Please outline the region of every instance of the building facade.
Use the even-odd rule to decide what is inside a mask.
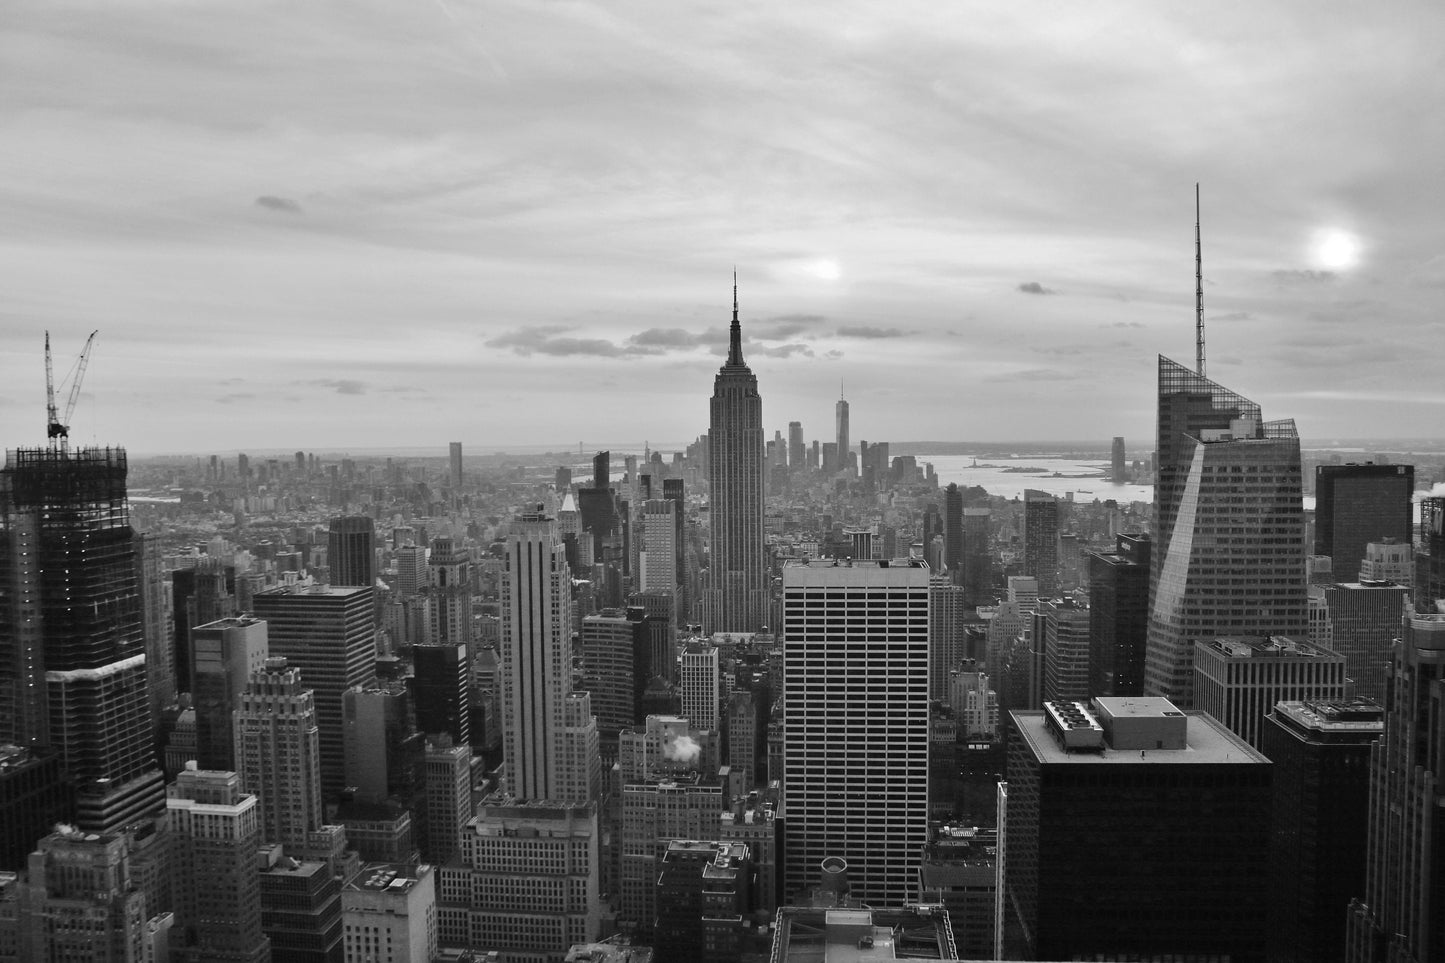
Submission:
[[[1369,543],[1391,538],[1409,543],[1413,525],[1412,495],[1414,490],[1414,466],[1393,464],[1318,465],[1315,474],[1316,505],[1313,554],[1332,557],[1334,578],[1339,582],[1352,582],[1360,577],[1360,566]]]

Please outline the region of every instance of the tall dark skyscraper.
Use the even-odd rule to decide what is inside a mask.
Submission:
[[[944,562],[949,579],[956,585],[964,585],[963,559],[964,553],[963,495],[956,483],[950,483],[944,491]]]
[[[1024,498],[1024,574],[1038,578],[1040,598],[1054,598],[1058,592],[1059,558],[1059,515],[1058,500],[1051,494],[1036,490],[1026,490]]]
[[[463,473],[462,465],[463,457],[462,442],[449,442],[449,484],[454,491],[461,488]]]
[[[756,377],[743,360],[735,283],[728,358],[716,376],[709,421],[710,540],[709,586],[704,615],[706,632],[757,632],[764,625],[767,609],[766,574],[764,566],[763,501],[763,465],[764,443],[761,404]]]
[[[1403,636],[1394,646],[1389,670],[1384,736],[1372,746],[1370,761],[1370,808],[1365,893],[1351,904],[1347,928],[1347,959],[1352,963],[1423,963],[1445,959],[1445,790],[1440,777],[1445,765],[1445,726],[1440,713],[1445,690],[1445,613],[1415,613],[1408,608],[1402,621]]]
[[[1117,550],[1111,553],[1093,553],[1089,557],[1090,651],[1089,667],[1090,677],[1089,691],[1096,696],[1133,696],[1142,695],[1148,620],[1148,597],[1151,542],[1146,534],[1126,534],[1117,536]]]
[[[791,421],[788,427],[788,461],[790,471],[796,472],[804,469],[807,456],[803,431],[800,421]]]
[[[127,462],[123,448],[9,450],[0,477],[0,742],[56,748],[77,786],[77,823],[87,832],[108,833],[164,807],[164,778],[153,762],[141,599],[126,490]]]
[[[992,579],[992,556],[990,546],[991,522],[991,510],[986,507],[965,507],[963,511],[962,584],[965,590],[965,601],[968,606],[975,607],[990,604],[994,601]]]
[[[1315,478],[1316,510],[1314,554],[1331,556],[1334,582],[1356,582],[1367,545],[1392,537],[1408,544],[1413,524],[1411,498],[1414,488],[1414,467],[1410,465],[1379,464],[1318,465]]]
[[[1116,485],[1124,485],[1127,479],[1125,439],[1121,436],[1115,436],[1112,443],[1111,460],[1111,482]]]
[[[849,435],[849,403],[841,396],[835,407],[836,441],[836,450],[837,469],[841,471],[847,469],[849,461],[850,440]]]
[[[1420,613],[1435,611],[1438,603],[1445,599],[1445,497],[1423,497],[1420,502],[1421,534],[1420,550],[1417,554],[1414,591],[1414,609]]]
[[[1163,696],[1187,706],[1192,704],[1194,642],[1225,636],[1286,636],[1303,639],[1307,632],[1307,592],[1303,561],[1305,539],[1299,438],[1292,420],[1264,422],[1258,405],[1167,358],[1159,356],[1157,477],[1155,491],[1156,538],[1152,556],[1150,622],[1145,671],[1145,694]]]
[[[329,526],[327,559],[331,584],[341,586],[370,586],[375,584],[376,570],[375,565],[374,520],[367,516],[358,515],[332,518]]]

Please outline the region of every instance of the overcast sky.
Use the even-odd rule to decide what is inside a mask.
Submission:
[[[854,440],[1127,438],[1150,445],[1156,353],[1193,363],[1194,182],[1202,182],[1209,376],[1262,404],[1266,418],[1295,417],[1305,438],[1445,435],[1445,210],[1445,8],[1437,2],[1328,5],[1309,3],[570,2],[441,0],[6,1],[0,30],[0,445],[44,441],[43,331],[51,330],[60,379],[92,329],[100,329],[71,435],[143,452],[527,443],[689,439],[703,431],[738,270],[746,357],[759,379],[767,433],[800,419],[808,437],[829,436],[840,382],[851,402]]]

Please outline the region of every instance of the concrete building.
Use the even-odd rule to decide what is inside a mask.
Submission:
[[[1353,683],[1352,694],[1383,703],[1386,693],[1386,676],[1392,641],[1399,636],[1404,607],[1409,602],[1410,591],[1407,586],[1379,581],[1362,581],[1353,583],[1324,585],[1321,589],[1329,623],[1328,647],[1345,657],[1347,678]]]
[[[1373,541],[1367,544],[1364,558],[1361,563],[1359,576],[1361,582],[1376,581],[1388,581],[1408,588],[1413,587],[1414,575],[1414,560],[1412,544],[1408,541],[1387,538],[1379,541]]]
[[[663,853],[656,883],[656,919],[651,943],[658,960],[695,960],[701,963],[732,963],[739,958],[743,943],[744,923],[750,902],[751,860],[745,843],[690,840],[672,840]]]
[[[917,901],[922,904],[942,904],[947,911],[952,932],[961,959],[993,960],[997,879],[997,829],[967,826],[942,826],[926,848],[920,867]]]
[[[564,963],[569,945],[596,941],[600,931],[599,868],[600,858],[597,807],[593,804],[577,805],[567,802],[518,799],[493,795],[483,801],[464,835],[461,862],[438,867],[438,906],[439,942],[443,948],[484,947],[498,951],[498,963]]]
[[[999,846],[1005,890],[1001,897],[1008,924],[1002,958],[1053,960],[1103,958],[1264,960],[1266,951],[1272,766],[1267,758],[1204,713],[1184,713],[1162,698],[1096,698],[1089,703],[1046,703],[1042,710],[1012,712],[1006,802]]]
[[[427,642],[439,645],[460,645],[470,647],[472,640],[472,579],[470,550],[450,538],[433,539],[428,558],[429,628]]]
[[[235,753],[241,790],[258,798],[261,812],[261,841],[278,842],[298,850],[306,845],[309,834],[321,826],[323,810],[319,761],[319,737],[312,691],[302,685],[299,669],[289,667],[285,657],[271,657],[255,672],[242,696],[235,717]]]
[[[974,611],[967,605],[967,591],[962,585],[950,580],[946,574],[931,576],[929,594],[929,698],[937,702],[948,699],[948,681],[951,672],[966,655],[966,628]]]
[[[896,959],[960,960],[946,911],[941,906],[910,903],[894,907],[869,907],[846,897],[840,900],[824,900],[820,905],[780,906],[773,932],[773,940],[769,960],[773,963],[816,963],[820,960],[841,963],[866,963]]]
[[[1047,701],[1087,699],[1090,695],[1090,632],[1091,620],[1089,607],[1070,598],[1040,600],[1035,617],[1037,628],[1034,634],[1041,644],[1044,657],[1043,697]]]
[[[425,814],[422,855],[427,862],[444,863],[460,853],[466,828],[474,816],[471,771],[472,754],[469,746],[453,744],[449,736],[441,734],[433,741],[428,741],[425,750]]]
[[[131,877],[125,834],[89,833],[66,824],[41,839],[30,857],[23,890],[16,903],[19,960],[61,960],[77,963],[125,963],[142,960],[148,916],[145,894]]]
[[[1158,378],[1158,466],[1155,490],[1155,537],[1151,558],[1151,611],[1145,670],[1145,693],[1170,699],[1186,709],[1193,704],[1195,643],[1223,637],[1282,635],[1303,639],[1307,630],[1300,441],[1292,420],[1264,422],[1259,405],[1160,355]]]
[[[269,942],[263,931],[259,876],[256,871],[256,852],[262,836],[256,796],[242,792],[237,773],[188,769],[168,789],[167,808],[175,920],[172,938],[173,960],[200,963],[268,963],[272,957]]]
[[[1059,592],[1059,544],[1060,526],[1058,500],[1051,494],[1039,490],[1027,489],[1024,494],[1023,511],[1023,574],[1037,578],[1039,595],[1043,598],[1054,598]]]
[[[918,861],[928,833],[928,612],[929,570],[920,560],[800,561],[783,568],[783,677],[786,832],[785,841],[785,897],[812,888],[822,859],[835,856],[848,861],[859,897],[875,905],[903,902],[914,891]]]
[[[1261,748],[1265,718],[1279,701],[1342,701],[1346,695],[1346,660],[1338,653],[1325,648],[1279,636],[1264,638],[1223,638],[1197,643],[1194,661],[1196,705],[1257,749]]]
[[[429,865],[371,863],[345,885],[341,893],[343,963],[411,963],[434,960],[438,949],[436,867]]]
[[[720,716],[721,680],[719,666],[719,654],[717,646],[705,640],[692,640],[684,647],[681,657],[678,689],[681,700],[681,715],[689,721],[693,728],[715,731],[721,730]]]

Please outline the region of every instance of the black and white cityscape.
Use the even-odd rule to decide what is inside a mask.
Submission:
[[[1445,434],[1438,364],[1444,235],[1436,213],[1445,14],[1423,4],[1323,18],[1301,3],[1227,12],[1126,3],[1109,9],[794,7],[372,0],[340,5],[19,0],[4,18],[0,208],[0,963],[884,963],[895,960],[1165,963],[1438,963],[1445,960]]]

